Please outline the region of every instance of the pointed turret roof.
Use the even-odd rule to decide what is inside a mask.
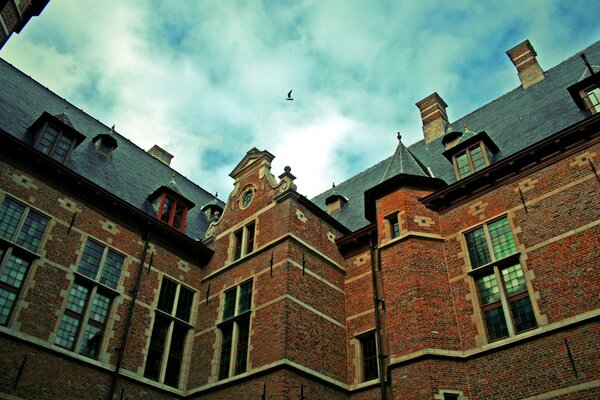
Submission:
[[[399,143],[392,157],[388,160],[388,164],[384,173],[381,178],[380,183],[400,174],[414,175],[419,176],[430,176],[426,168],[408,149],[402,142],[400,132],[397,136]]]

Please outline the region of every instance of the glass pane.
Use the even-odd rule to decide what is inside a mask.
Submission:
[[[95,280],[99,269],[104,250],[103,246],[91,240],[88,240],[82,256],[78,272]]]
[[[94,321],[103,324],[105,323],[111,304],[112,299],[97,292],[92,301],[91,305],[89,318]]]
[[[67,302],[67,309],[74,312],[78,314],[82,314],[85,307],[86,302],[89,289],[81,285],[74,283],[69,295]]]
[[[38,146],[39,150],[48,155],[52,148],[58,136],[58,131],[52,127],[48,126],[44,132],[41,140]]]
[[[361,339],[360,340],[361,347],[362,353],[363,375],[363,380],[366,381],[374,379],[378,377],[377,357],[375,335],[370,333],[369,335]]]
[[[6,325],[16,298],[17,297],[16,293],[11,292],[4,289],[0,287],[0,325]]]
[[[479,228],[464,235],[466,240],[470,258],[472,268],[474,269],[478,267],[486,264],[490,262],[491,260],[483,226]]]
[[[104,284],[112,288],[116,288],[118,284],[121,272],[122,267],[125,257],[118,253],[112,250],[109,250],[106,258],[101,276],[100,283]]]
[[[253,252],[254,248],[255,228],[255,224],[253,223],[249,225],[248,225],[246,229],[247,229],[247,235],[246,239],[247,241],[246,250],[246,254]]]
[[[237,344],[236,355],[235,374],[239,374],[246,371],[247,363],[248,342],[249,338],[249,320],[245,320],[238,323],[238,342]]]
[[[242,253],[242,230],[238,230],[238,231],[234,233],[234,239],[235,243],[234,252],[234,260],[236,260],[240,258]]]
[[[508,331],[505,318],[501,306],[485,311],[484,314],[489,340],[492,341],[508,336]]]
[[[173,308],[175,300],[175,296],[177,287],[177,284],[167,278],[163,278],[159,298],[158,305],[158,309],[159,309],[169,314],[173,313]]]
[[[37,252],[49,219],[36,212],[30,211],[20,231],[17,241],[17,243],[25,248],[34,252]]]
[[[102,337],[102,329],[96,326],[88,324],[85,328],[81,345],[80,354],[93,358],[97,358],[99,348],[101,343]]]
[[[183,223],[183,218],[185,211],[185,207],[179,203],[177,203],[175,209],[175,215],[173,221],[173,226],[177,229],[181,229],[182,221]]]
[[[486,162],[482,151],[480,147],[478,146],[471,149],[470,152],[473,164],[475,171],[478,171],[482,169],[486,166]]]
[[[400,235],[399,224],[399,223],[396,218],[395,219],[392,223],[392,238],[395,238],[399,236]]]
[[[77,319],[65,314],[63,316],[56,336],[55,343],[60,346],[68,349],[72,349],[74,345],[75,339],[80,321]]]
[[[525,297],[511,303],[511,310],[514,322],[515,322],[515,329],[517,333],[536,327],[537,325],[529,297]]]
[[[494,254],[496,259],[500,259],[516,252],[516,248],[511,230],[507,218],[503,218],[489,224],[488,227],[490,238]]]
[[[0,277],[0,281],[6,283],[6,284],[15,288],[20,288],[30,263],[16,256],[11,255],[6,262],[5,266]]]
[[[63,135],[59,140],[57,145],[52,156],[52,158],[53,158],[59,162],[63,163],[66,158],[69,149],[71,145],[72,140],[69,138]]]
[[[171,214],[174,203],[173,199],[166,197],[164,203],[161,218],[162,221],[168,223],[170,219]]]
[[[515,265],[510,267],[502,270],[502,277],[506,291],[508,297],[526,291],[526,284],[520,264]]]
[[[174,326],[166,371],[164,382],[168,385],[175,387],[179,386],[178,385],[182,359],[188,328],[177,324]]]
[[[594,113],[600,112],[600,88],[596,87],[587,93],[588,107],[588,109]]]
[[[145,369],[144,376],[156,380],[158,380],[160,376],[160,370],[166,337],[168,332],[169,325],[169,321],[161,318],[157,314],[154,324]]]
[[[186,288],[181,287],[178,299],[178,303],[176,313],[176,317],[181,319],[185,321],[189,321],[191,312],[192,305],[194,294],[194,292]]]
[[[230,318],[234,316],[235,306],[236,288],[231,289],[226,292],[225,293],[225,299],[223,313],[223,320],[229,319]]]
[[[229,375],[229,369],[231,357],[232,341],[232,326],[222,328],[222,346],[220,358],[219,373],[219,379],[226,379]]]
[[[471,171],[466,153],[462,153],[456,157],[457,167],[458,167],[459,177],[466,177],[470,175]]]
[[[239,308],[238,313],[241,313],[250,310],[251,306],[252,294],[252,281],[248,281],[240,285],[240,293]]]
[[[477,284],[479,291],[482,306],[496,302],[500,301],[500,297],[499,288],[497,284],[496,276],[493,274],[476,279]]]
[[[10,240],[13,238],[14,234],[25,209],[25,207],[7,197],[6,197],[4,201],[0,207],[0,237]]]

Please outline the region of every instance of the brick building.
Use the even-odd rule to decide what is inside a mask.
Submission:
[[[600,42],[584,50],[586,61],[577,54],[545,72],[538,64],[531,44],[527,40],[507,52],[521,79],[521,86],[451,123],[443,99],[436,93],[418,102],[425,138],[407,148],[399,137],[397,148],[382,161],[310,200],[299,194],[289,167],[276,176],[271,170],[272,153],[251,148],[231,173],[234,187],[225,203],[169,167],[172,155],[156,145],[147,152],[6,63],[0,60],[0,391],[8,399],[501,399],[597,398],[600,394],[600,121],[599,88]]]

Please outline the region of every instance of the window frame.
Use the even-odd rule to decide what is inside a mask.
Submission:
[[[361,383],[368,382],[379,379],[380,377],[378,354],[378,344],[376,332],[377,331],[373,330],[359,334],[355,337],[358,342],[357,364],[361,367],[356,372]],[[374,371],[372,367],[369,374],[367,374],[367,359],[365,351],[365,340],[372,340],[374,347],[373,345],[374,354],[368,358],[369,361],[374,362]]]
[[[238,284],[223,291],[223,305],[221,315],[221,322],[217,325],[220,335],[220,345],[218,350],[217,375],[218,382],[247,372],[248,366],[250,342],[250,334],[251,316],[253,308],[254,292],[254,280],[250,278]],[[227,298],[229,293],[234,293],[233,313],[226,315]],[[245,284],[250,286],[248,300],[246,304],[242,304],[243,292],[242,288]],[[226,336],[230,338],[225,342]],[[244,305],[247,308],[240,308]],[[241,342],[240,338],[245,338]],[[224,347],[226,343],[228,347]]]
[[[256,250],[256,220],[254,220],[233,232],[231,238],[233,246],[232,257],[232,261],[236,261],[252,253]]]
[[[162,193],[161,197],[158,214],[158,219],[164,223],[182,232],[186,231],[185,230],[186,223],[188,212],[188,206],[173,196],[166,193]],[[163,220],[163,215],[164,207],[168,197],[173,203],[168,215],[168,221]],[[180,226],[177,226],[174,224],[178,206],[182,206],[183,212],[180,222]]]
[[[159,382],[174,388],[180,388],[185,365],[184,361],[189,340],[189,334],[193,327],[194,303],[196,296],[196,290],[169,276],[163,274],[161,281],[158,297],[155,310],[155,317],[152,324],[152,331],[148,341],[148,345],[144,363],[144,369],[143,376],[148,379]],[[175,285],[175,291],[169,311],[159,308],[164,287],[167,281]],[[187,320],[179,317],[179,309],[182,290],[188,291],[191,295],[189,299],[189,309],[187,313]],[[157,326],[157,320],[167,324],[166,332],[162,344],[153,343],[155,338],[155,330]],[[153,371],[148,371],[151,352],[158,350],[160,354],[158,361],[158,376],[150,375]],[[176,382],[170,381],[169,371],[173,371],[173,367],[171,363],[174,353],[178,361]],[[173,340],[179,328],[186,331],[180,334],[183,336],[179,342]],[[181,343],[181,351],[174,348],[177,343]]]
[[[105,335],[112,320],[111,316],[116,297],[121,294],[118,290],[128,258],[127,255],[96,239],[88,236],[85,243],[77,264],[77,269],[74,273],[74,278],[65,301],[61,316],[58,320],[53,343],[57,346],[89,358],[97,360],[102,353],[103,344],[105,344]],[[90,242],[103,248],[97,271],[93,277],[82,271],[87,247]],[[69,347],[58,343],[59,337],[63,327],[63,319],[66,316],[80,321],[73,333],[74,340]],[[97,351],[95,355],[85,354],[83,344],[85,339],[85,331],[88,326],[93,326],[100,330],[100,338],[97,345]],[[117,279],[113,287],[110,282],[103,282],[105,269],[111,267],[107,261],[111,252],[122,258]],[[81,313],[69,309],[69,300],[76,285],[88,289]],[[96,321],[92,316],[93,299],[98,296],[102,296],[108,299],[108,305],[104,322]]]
[[[583,103],[588,112],[592,115],[597,114],[595,113],[600,113],[600,86],[596,85],[593,85],[581,90],[581,95]],[[596,99],[596,103],[593,103],[590,97],[593,95]]]
[[[34,148],[56,161],[64,165],[68,163],[73,151],[77,144],[77,138],[72,134],[52,123],[45,122],[37,133],[34,143]],[[71,141],[62,161],[57,159],[54,157],[58,144],[63,136],[67,138]],[[49,129],[53,129],[58,133],[47,153],[43,150],[40,147],[42,141]]]
[[[401,233],[400,223],[399,216],[399,211],[394,211],[396,212],[391,213],[384,217],[384,218],[388,240],[392,240],[400,237]],[[397,232],[396,229],[394,229],[397,228]]]
[[[17,204],[23,208],[18,220],[10,237],[4,237],[0,236],[0,279],[2,279],[8,267],[8,263],[12,260],[17,259],[27,264],[23,271],[19,271],[22,275],[17,286],[8,282],[0,281],[0,289],[5,292],[13,294],[12,304],[7,307],[8,312],[5,317],[5,322],[0,324],[0,326],[10,326],[15,313],[16,308],[20,301],[23,287],[35,262],[39,257],[39,251],[43,244],[51,221],[51,217],[26,203],[6,194],[0,204],[1,208],[7,200]],[[28,230],[26,234],[30,236],[28,239],[34,238],[38,242],[35,248],[30,247],[30,243],[19,244],[20,240],[29,217],[33,213],[45,219],[45,224],[39,237],[34,237]],[[5,278],[16,281],[15,277],[10,275]],[[1,310],[5,309],[6,303],[4,303]]]
[[[480,141],[460,151],[456,154],[452,156],[452,160],[457,180],[459,180],[468,177],[490,165],[490,159],[487,148],[483,142],[484,141]],[[479,147],[481,152],[484,165],[478,169],[476,169],[474,164],[472,152]],[[466,156],[469,168],[469,173],[465,175],[466,174],[461,174],[460,169],[458,163],[458,158],[464,154]]]
[[[474,227],[465,230],[462,234],[471,269],[468,274],[472,276],[484,328],[488,342],[492,342],[512,337],[537,327],[536,315],[527,286],[527,281],[515,239],[514,230],[509,217],[505,214],[490,219]],[[505,218],[514,248],[513,252],[500,258],[496,256],[489,231],[489,226]],[[473,267],[470,250],[468,244],[467,235],[483,228],[486,250],[489,257],[489,262]],[[534,326],[518,331],[511,305],[524,298],[529,299]],[[488,327],[485,312],[497,308],[501,309],[506,326],[507,334],[503,336],[492,338]],[[504,278],[503,272],[517,266],[520,268],[524,283],[525,289],[514,294],[507,294],[507,283]],[[478,280],[492,275],[498,290],[499,299],[485,304],[482,295],[478,282]]]

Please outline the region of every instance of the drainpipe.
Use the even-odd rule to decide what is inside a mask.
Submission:
[[[369,245],[371,261],[372,282],[373,290],[373,296],[375,316],[375,324],[376,344],[378,357],[378,361],[381,396],[381,400],[386,400],[385,386],[384,373],[384,356],[382,350],[381,323],[379,313],[379,305],[383,299],[380,299],[378,295],[375,261],[375,253],[372,235],[369,235]]]
[[[134,288],[132,292],[130,305],[129,305],[127,317],[119,348],[118,349],[118,356],[114,372],[113,372],[110,390],[107,397],[107,400],[113,400],[114,395],[124,353],[130,327],[132,322],[135,303],[137,298],[146,256],[151,234],[149,229],[146,236],[142,254],[137,274]]]

